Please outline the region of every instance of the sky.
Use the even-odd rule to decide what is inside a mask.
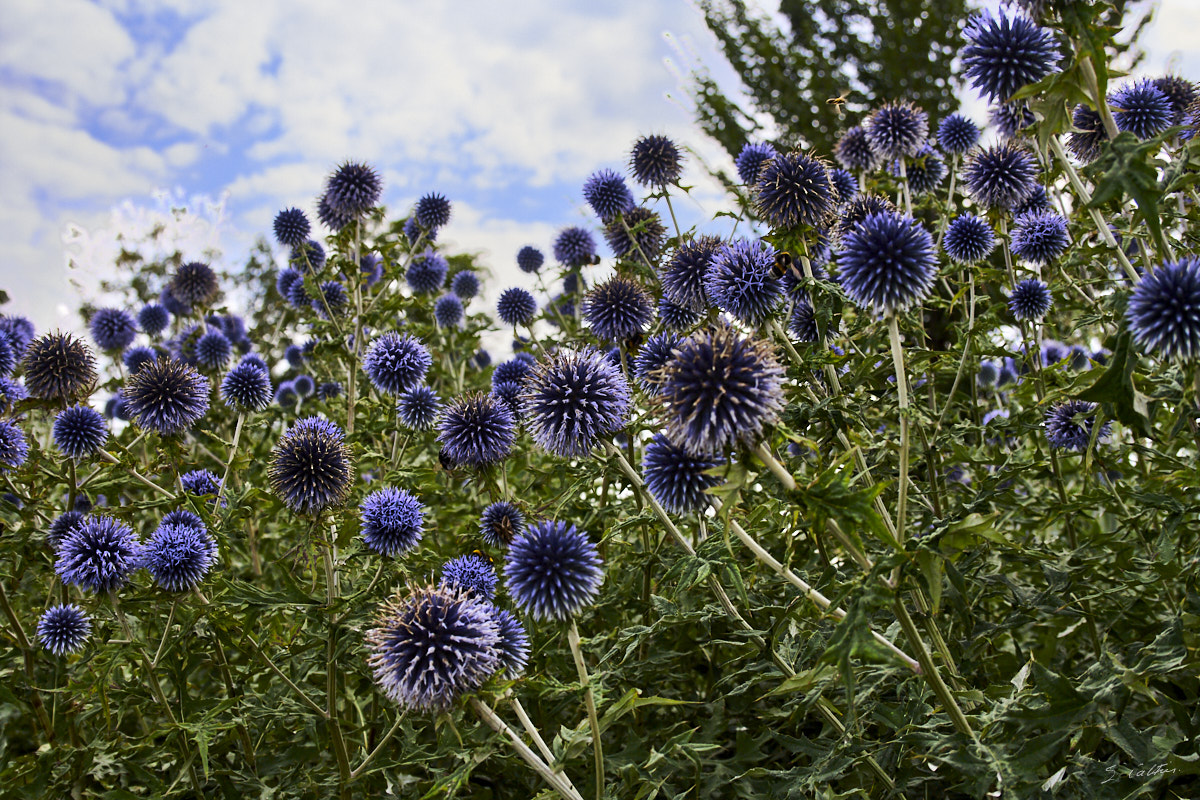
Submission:
[[[0,16],[0,285],[13,299],[2,311],[28,315],[40,330],[80,327],[76,310],[84,296],[95,300],[97,279],[111,273],[119,235],[166,223],[159,249],[235,268],[281,208],[296,206],[311,211],[331,169],[348,159],[371,163],[384,179],[383,201],[393,217],[405,214],[418,197],[435,190],[453,201],[453,217],[438,241],[478,254],[494,274],[489,297],[511,284],[533,286],[515,267],[515,252],[527,243],[549,252],[555,232],[568,225],[595,225],[579,193],[584,179],[599,167],[624,168],[630,146],[640,134],[666,134],[691,150],[684,182],[697,188],[676,206],[689,221],[703,222],[725,206],[719,187],[705,175],[704,162],[731,168],[721,149],[693,127],[684,77],[693,66],[705,66],[730,91],[737,88],[697,10],[686,0],[524,0],[520,3],[283,0],[2,0]],[[1167,68],[1200,80],[1200,58],[1192,33],[1200,28],[1200,1],[1166,0],[1142,42],[1150,54],[1142,70],[1161,75]]]

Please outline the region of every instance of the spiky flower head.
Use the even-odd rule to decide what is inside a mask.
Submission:
[[[502,401],[513,415],[515,420],[521,420],[520,407],[521,399],[524,389],[521,383],[507,381],[497,382],[493,381],[489,394]]]
[[[275,237],[280,244],[289,248],[297,246],[306,240],[311,230],[311,225],[305,213],[297,208],[292,207],[279,211],[275,218],[273,225]]]
[[[1085,104],[1080,104],[1075,107],[1072,116],[1072,129],[1066,139],[1066,146],[1075,156],[1085,163],[1091,163],[1099,157],[1103,150],[1104,143],[1109,139],[1100,114]]]
[[[208,303],[215,298],[219,290],[216,274],[208,264],[194,261],[181,264],[168,286],[172,296],[180,302],[190,306],[200,306]]]
[[[632,210],[635,205],[635,200],[625,181],[624,177],[610,169],[601,169],[591,175],[585,182],[583,188],[583,197],[602,221],[606,221],[618,215]]]
[[[870,215],[853,231],[845,237],[838,261],[839,275],[842,285],[850,299],[862,308],[870,308],[885,315],[905,310],[924,298],[931,288],[936,272],[936,262],[931,235],[915,220],[897,213],[885,212]]]
[[[214,472],[207,470],[193,470],[180,475],[180,483],[185,493],[199,497],[219,495],[220,490],[220,481]]]
[[[437,193],[430,193],[423,196],[417,201],[414,212],[414,217],[418,225],[427,230],[437,229],[446,225],[451,217],[451,204],[447,198]]]
[[[28,445],[23,431],[15,422],[5,419],[0,419],[0,474],[4,474],[17,468],[24,464],[28,456]]]
[[[660,268],[660,280],[664,296],[673,303],[696,312],[703,312],[708,306],[709,300],[705,290],[705,279],[715,257],[723,242],[718,236],[700,235],[684,242]]]
[[[434,311],[435,319],[439,327],[444,328],[456,327],[462,320],[464,315],[464,309],[462,301],[456,294],[448,294],[442,296],[436,301]]]
[[[548,360],[539,362],[527,380],[523,404],[523,416],[535,442],[546,451],[564,458],[580,457],[588,453],[602,437],[609,436],[625,426],[631,405],[630,387],[621,371],[598,350],[588,347],[580,351],[560,350],[551,355]]]
[[[850,172],[841,168],[831,168],[829,172],[831,183],[835,191],[838,203],[845,203],[857,196],[860,190],[858,179]]]
[[[1070,400],[1053,406],[1046,412],[1044,423],[1047,439],[1053,448],[1081,452],[1087,448],[1096,422],[1095,415],[1096,404],[1080,400]],[[1111,423],[1106,421],[1097,436],[1097,442],[1104,442],[1111,431]]]
[[[376,682],[388,697],[405,709],[420,712],[437,712],[447,710],[462,696],[476,689],[501,667],[501,632],[494,606],[486,600],[445,586],[414,589],[407,597],[399,593],[379,608],[374,627],[367,632],[366,640],[371,653],[368,659]]]
[[[1021,203],[1013,207],[1012,214],[1014,218],[1033,213],[1048,213],[1053,210],[1047,191],[1041,183],[1036,183],[1033,192]]]
[[[986,209],[1009,210],[1026,200],[1035,190],[1038,171],[1033,158],[1025,148],[1011,141],[987,148],[974,150],[967,158],[964,179],[967,192],[971,199]]]
[[[466,269],[455,274],[451,283],[451,291],[464,303],[477,296],[480,290],[480,282],[478,276],[473,272]]]
[[[162,289],[160,295],[159,302],[171,315],[178,316],[188,316],[192,310],[190,305],[184,302],[173,294],[170,283]]]
[[[375,389],[387,395],[399,395],[422,382],[432,363],[432,357],[428,349],[412,335],[389,332],[378,336],[370,345],[363,359],[363,368]]]
[[[527,664],[530,651],[528,637],[524,627],[515,615],[505,609],[495,608],[494,613],[500,629],[500,641],[499,645],[501,665],[501,669],[508,678],[517,678],[523,673]]]
[[[875,194],[861,194],[840,207],[833,229],[833,234],[840,239],[853,230],[872,213],[887,212],[896,212],[896,207],[888,198]]]
[[[654,314],[651,297],[641,285],[635,281],[618,275],[596,286],[589,291],[583,302],[582,314],[591,329],[602,341],[621,342],[643,332],[651,322]]]
[[[657,135],[641,136],[633,145],[630,157],[630,166],[634,179],[640,184],[649,188],[662,188],[678,180],[682,170],[682,155],[676,145],[667,136]]]
[[[682,342],[662,371],[659,400],[667,437],[693,456],[718,455],[739,442],[752,446],[760,440],[765,426],[775,422],[783,405],[783,370],[766,342],[743,336],[729,326],[722,325],[697,332]]]
[[[46,538],[51,547],[57,548],[58,542],[72,531],[86,519],[86,512],[75,510],[68,510],[57,517],[51,522],[47,530]]]
[[[46,400],[71,400],[90,391],[97,378],[94,356],[85,343],[68,333],[55,332],[43,335],[33,340],[25,350],[23,365],[25,387],[33,397]]]
[[[1065,251],[1069,245],[1066,219],[1054,212],[1044,212],[1020,215],[1016,218],[1011,237],[1010,247],[1014,255],[1034,264],[1044,265],[1050,263]]]
[[[258,411],[266,408],[272,396],[272,389],[269,374],[254,362],[242,361],[227,373],[222,381],[220,391],[226,405],[237,408],[241,411]]]
[[[131,572],[141,564],[142,546],[130,527],[108,516],[89,516],[59,541],[56,551],[55,571],[65,584],[78,586],[82,589],[99,593],[116,590],[125,585]]]
[[[480,393],[470,393],[455,399],[443,411],[439,420],[437,441],[441,444],[446,453],[454,462],[475,467],[484,467],[499,462],[508,456],[515,440],[516,433],[515,420],[510,410],[499,399]]]
[[[217,554],[217,544],[204,525],[171,523],[164,520],[156,529],[143,547],[143,563],[157,585],[170,592],[184,592],[193,589],[211,569]]]
[[[442,576],[440,582],[443,587],[449,587],[488,600],[494,599],[498,578],[495,568],[485,559],[474,553],[448,560],[441,567]]]
[[[756,183],[761,169],[776,156],[776,149],[766,142],[745,144],[735,160],[735,166],[738,174],[743,183],[750,186]]]
[[[1180,125],[1183,121],[1187,108],[1200,97],[1196,84],[1178,75],[1167,75],[1152,80],[1153,85],[1167,98],[1171,108],[1171,125]]]
[[[992,127],[995,128],[1001,139],[1008,139],[1016,137],[1020,132],[1036,123],[1036,118],[1025,101],[1018,101],[1007,103],[1000,103],[993,106],[989,111],[989,121]]]
[[[335,381],[327,381],[318,385],[316,392],[316,396],[319,401],[327,401],[340,396],[343,391],[342,383]]]
[[[37,627],[37,636],[44,648],[57,657],[80,651],[92,631],[90,618],[82,608],[73,604],[62,604],[50,607],[40,617]]]
[[[519,250],[516,258],[519,269],[524,273],[531,274],[539,272],[545,260],[544,254],[539,250],[532,246],[526,245]]]
[[[970,18],[964,31],[968,43],[960,52],[964,73],[971,81],[971,85],[992,101],[1006,102],[1021,87],[1038,81],[1050,73],[1059,57],[1052,32],[1041,28],[1024,15],[994,17],[989,11]]]
[[[602,563],[596,547],[584,532],[563,521],[544,520],[534,524],[513,540],[506,557],[503,572],[507,592],[521,610],[535,619],[566,621],[595,601],[603,576]]]
[[[782,299],[782,284],[774,272],[775,249],[762,240],[738,239],[723,246],[717,251],[705,280],[705,291],[715,305],[748,325],[757,326],[769,317]]]
[[[681,343],[682,339],[678,334],[669,331],[655,334],[647,339],[638,351],[634,359],[634,376],[642,388],[648,395],[657,395],[659,391],[660,370],[673,356],[674,349]]]
[[[311,309],[311,300],[306,287],[302,279],[296,279],[289,284],[287,291],[286,300],[292,306],[299,309]]]
[[[317,417],[309,417],[297,421],[280,439],[273,451],[268,475],[272,490],[293,512],[308,514],[316,514],[331,506],[340,504],[345,500],[352,478],[351,456],[340,428],[327,420]]]
[[[1019,282],[1013,289],[1009,301],[1008,306],[1014,317],[1020,321],[1041,320],[1049,310],[1052,304],[1052,297],[1048,286],[1038,279],[1030,278]]]
[[[414,216],[410,216],[406,221],[404,225],[403,232],[409,244],[414,247],[419,243],[424,244],[428,244],[434,242],[437,237],[437,229],[425,229],[420,226]]]
[[[537,303],[533,296],[525,289],[518,287],[511,287],[503,291],[497,303],[497,316],[506,324],[515,327],[531,324],[537,311]]]
[[[432,428],[441,409],[440,401],[435,391],[430,387],[423,385],[418,385],[400,394],[398,399],[397,408],[398,417],[402,425],[412,430],[419,431],[428,430]]]
[[[151,347],[141,346],[128,348],[123,355],[122,360],[126,368],[130,374],[135,373],[148,363],[157,359],[159,355],[159,351]]]
[[[89,406],[80,404],[68,408],[57,414],[53,423],[52,436],[55,446],[66,456],[72,458],[82,458],[96,453],[108,439],[109,431],[103,415]]]
[[[937,138],[939,146],[945,153],[962,156],[979,142],[980,130],[973,121],[961,114],[953,113],[942,119],[937,130]]]
[[[688,514],[703,510],[708,504],[707,489],[717,485],[721,482],[720,478],[706,473],[706,471],[723,465],[726,461],[723,457],[697,456],[688,453],[684,448],[674,445],[660,432],[646,446],[642,462],[643,477],[650,494],[669,512],[675,514]]]
[[[0,334],[8,339],[16,358],[20,361],[26,349],[35,337],[35,329],[33,324],[27,317],[12,315],[0,315]]]
[[[948,226],[943,239],[943,248],[952,261],[961,264],[974,264],[986,258],[995,247],[995,234],[987,221],[973,214],[965,213],[954,219]]]
[[[412,261],[406,274],[406,281],[414,294],[431,294],[440,290],[444,285],[449,269],[448,263],[444,257],[432,250],[428,250]]]
[[[788,330],[798,341],[809,343],[817,341],[819,337],[819,328],[817,322],[815,310],[806,296],[795,302],[789,319]]]
[[[195,361],[208,372],[214,372],[224,369],[232,355],[232,347],[230,341],[220,330],[210,329],[201,336],[195,345]]]
[[[392,487],[387,487],[368,494],[360,506],[361,532],[365,543],[371,550],[382,555],[392,557],[403,555],[416,547],[422,538],[425,508],[418,498],[406,490]]]
[[[838,199],[830,178],[828,167],[821,159],[812,157],[799,150],[778,155],[762,167],[753,190],[756,212],[775,228],[795,228],[801,226],[824,227],[834,212]]]
[[[330,314],[337,316],[349,303],[349,297],[343,285],[337,281],[322,282],[318,287],[318,295],[311,300],[311,308],[323,319],[328,319]]]
[[[182,433],[203,416],[208,410],[209,381],[191,367],[173,358],[162,358],[146,365],[127,380],[122,395],[128,412],[139,426],[166,435]]]
[[[928,117],[925,111],[908,102],[895,101],[886,103],[871,114],[865,124],[866,137],[870,147],[876,158],[885,162],[916,155],[928,138]]]
[[[521,534],[525,528],[525,518],[521,511],[514,505],[506,501],[498,501],[486,507],[480,518],[479,531],[484,543],[491,547],[502,548],[508,547],[515,537]]]
[[[523,383],[529,374],[535,362],[530,358],[521,358],[515,357],[507,361],[500,363],[494,368],[491,379],[493,385],[504,382]]]
[[[945,177],[947,169],[943,159],[932,146],[926,144],[920,148],[911,160],[906,160],[904,164],[904,170],[912,195],[920,195],[928,193],[937,187]],[[900,176],[900,161],[893,163],[892,174]]]
[[[125,350],[133,341],[137,332],[137,326],[132,316],[126,310],[114,308],[101,308],[96,311],[90,320],[89,329],[93,339],[101,350],[109,352],[119,352]]]
[[[623,214],[609,219],[605,225],[604,236],[615,256],[619,258],[627,256],[636,252],[639,257],[643,255],[648,259],[655,259],[661,251],[666,238],[666,229],[657,213],[637,205]]]
[[[1126,310],[1126,318],[1135,340],[1142,348],[1166,360],[1195,358],[1200,352],[1200,257],[1187,256],[1175,262],[1168,262],[1141,277],[1132,294]]]
[[[347,161],[338,166],[328,178],[324,197],[331,209],[340,214],[355,217],[361,216],[377,204],[382,191],[382,181],[372,167],[363,163]]]
[[[1130,131],[1140,139],[1150,139],[1171,125],[1175,115],[1174,108],[1165,94],[1149,78],[1142,78],[1128,83],[1113,92],[1108,99],[1117,128],[1121,131]]]
[[[683,306],[677,305],[664,296],[658,301],[657,313],[663,327],[668,330],[677,331],[684,331],[689,329],[699,321],[701,316],[698,312]]]
[[[845,169],[854,172],[866,172],[874,169],[879,160],[871,146],[865,129],[861,126],[853,126],[844,133],[835,146],[834,155],[839,164]]]
[[[576,268],[591,264],[596,255],[596,243],[591,233],[581,227],[568,227],[558,234],[553,245],[553,249],[556,260],[568,267]]]

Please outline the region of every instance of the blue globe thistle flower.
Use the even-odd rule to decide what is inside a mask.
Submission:
[[[516,258],[518,267],[522,272],[530,274],[539,272],[544,262],[545,258],[543,253],[535,247],[526,245],[519,250]]]
[[[406,274],[406,281],[414,294],[431,294],[440,290],[444,285],[449,269],[449,265],[444,257],[432,250],[427,250],[423,255],[416,257],[410,265]]]
[[[411,430],[420,431],[431,429],[441,409],[440,401],[434,390],[428,386],[420,385],[400,394],[397,406],[397,411],[400,423]]]
[[[414,247],[419,244],[428,244],[434,242],[437,237],[437,229],[425,229],[421,227],[413,215],[406,220],[403,230],[405,236],[411,246]]]
[[[34,397],[46,400],[69,400],[90,392],[97,378],[94,357],[85,343],[68,333],[55,332],[43,335],[33,340],[24,351],[23,368],[26,390]]]
[[[873,170],[876,166],[879,159],[870,144],[866,130],[861,126],[854,126],[845,131],[835,146],[834,155],[839,164],[845,169],[854,172],[865,172]]]
[[[64,410],[56,415],[52,430],[52,436],[55,446],[67,457],[78,459],[94,454],[102,447],[108,438],[109,432],[103,415],[88,405],[75,405]]]
[[[477,296],[480,290],[480,281],[475,273],[467,270],[456,273],[451,282],[451,291],[465,303]]]
[[[998,367],[993,361],[982,361],[979,366],[976,378],[977,384],[982,387],[990,387],[996,385],[998,381],[1000,372]]]
[[[859,193],[859,183],[857,178],[847,170],[839,168],[829,169],[830,180],[836,193],[837,202],[842,203],[850,201]]]
[[[311,239],[292,250],[289,261],[303,271],[314,272],[321,270],[326,261],[326,251],[319,241]]]
[[[448,294],[439,298],[435,304],[434,312],[436,321],[439,327],[445,328],[457,326],[462,321],[464,314],[464,309],[462,301],[456,294]]]
[[[524,627],[515,615],[505,609],[495,608],[494,613],[500,632],[499,652],[501,664],[500,668],[508,678],[516,679],[525,671],[530,651],[528,637]]]
[[[138,346],[127,349],[124,354],[122,360],[126,368],[131,374],[137,372],[141,367],[150,362],[157,359],[158,353],[154,348],[143,346]]]
[[[365,498],[360,506],[361,531],[365,543],[371,550],[381,555],[392,557],[399,556],[414,549],[421,540],[424,523],[424,507],[418,498],[405,490],[392,487],[387,487],[371,493]]]
[[[96,311],[90,322],[89,329],[93,339],[102,351],[119,352],[127,348],[133,341],[137,332],[136,324],[132,316],[122,309],[112,308],[101,308]]]
[[[0,475],[22,466],[28,457],[28,445],[22,430],[16,423],[10,420],[0,419]]]
[[[585,182],[583,188],[583,197],[602,221],[607,221],[613,217],[628,212],[634,208],[635,200],[625,181],[624,177],[610,169],[601,169],[591,175]]]
[[[414,589],[408,597],[398,595],[380,607],[374,627],[367,632],[366,639],[371,655],[367,658],[376,682],[388,697],[404,709],[420,712],[438,712],[448,710],[461,696],[476,689],[503,665],[501,657],[501,632],[494,607],[489,601],[446,587]]]
[[[432,363],[432,357],[428,349],[412,335],[389,332],[378,336],[370,345],[363,359],[363,369],[377,390],[388,395],[399,395],[421,383]]]
[[[492,360],[489,352],[484,349],[480,349],[475,354],[472,361],[477,368],[484,369],[490,366]]]
[[[746,143],[735,160],[735,166],[738,174],[743,183],[750,186],[756,183],[761,169],[766,164],[773,160],[777,154],[773,146],[765,143]]]
[[[274,402],[281,407],[290,409],[296,405],[299,399],[299,395],[295,390],[292,380],[286,380],[280,382],[275,391],[274,398]]]
[[[292,368],[301,369],[305,361],[305,354],[304,349],[301,345],[293,343],[288,345],[285,349],[284,358]]]
[[[201,497],[218,495],[220,490],[220,481],[214,473],[208,470],[193,470],[180,475],[180,483],[185,493]]]
[[[1113,118],[1119,131],[1130,131],[1141,140],[1151,138],[1170,126],[1174,117],[1174,110],[1169,99],[1150,79],[1144,78],[1126,84],[1111,94],[1107,101],[1112,108]]]
[[[17,403],[27,398],[28,394],[24,386],[6,377],[0,377],[0,414],[6,414],[12,412]]]
[[[220,389],[222,398],[228,406],[234,407],[241,411],[259,411],[266,408],[269,404],[273,394],[269,374],[253,362],[242,361],[227,373],[222,381]]]
[[[159,303],[172,315],[179,317],[184,317],[190,315],[192,310],[190,305],[184,302],[173,294],[170,283],[160,293]]]
[[[37,627],[37,636],[44,648],[57,657],[80,651],[91,632],[91,624],[89,616],[78,606],[73,604],[63,604],[50,607],[40,617]]]
[[[522,512],[514,505],[506,501],[498,501],[487,506],[481,516],[479,530],[482,539],[488,546],[496,548],[507,548],[515,537],[521,534],[525,528],[525,518]]]
[[[1165,263],[1150,273],[1143,275],[1134,289],[1126,309],[1126,319],[1138,345],[1166,360],[1191,359],[1200,353],[1200,258],[1186,256],[1178,261]]]
[[[86,519],[86,512],[77,510],[68,510],[54,519],[47,529],[47,542],[55,549],[61,539],[69,534]]]
[[[298,420],[280,439],[273,451],[268,477],[273,491],[293,512],[315,514],[344,501],[352,478],[351,458],[340,427],[318,416]]]
[[[730,327],[723,325],[694,333],[676,348],[674,358],[663,368],[658,399],[668,438],[694,456],[718,454],[740,442],[752,447],[761,437],[765,426],[774,422],[783,406],[783,369],[774,357],[769,343],[743,336]]]
[[[184,262],[177,270],[169,285],[171,295],[180,302],[190,306],[201,306],[215,298],[219,290],[216,274],[208,264],[201,262]]]
[[[426,229],[437,229],[443,227],[451,220],[451,204],[446,197],[435,192],[423,196],[417,201],[413,216],[419,226]]]
[[[1010,139],[1016,137],[1020,132],[1036,123],[1036,118],[1024,100],[1010,103],[1001,103],[994,106],[989,110],[989,122],[997,131],[1001,139]]]
[[[501,363],[494,368],[491,379],[493,385],[504,382],[523,383],[531,371],[534,361],[528,359],[515,357],[507,361]]]
[[[0,332],[0,378],[7,378],[12,374],[17,364],[17,355],[7,335]]]
[[[604,237],[616,257],[621,258],[638,251],[648,259],[654,259],[660,253],[666,238],[666,229],[657,213],[638,205],[623,214],[609,219],[604,227]]]
[[[1013,288],[1009,301],[1008,306],[1014,317],[1018,320],[1039,320],[1045,316],[1052,304],[1052,299],[1050,291],[1046,284],[1039,280],[1031,278],[1021,281]]]
[[[1070,400],[1053,406],[1046,412],[1044,423],[1047,440],[1053,448],[1079,452],[1084,452],[1089,444],[1095,423],[1095,414],[1096,404],[1079,400]],[[1111,430],[1111,423],[1106,421],[1098,434],[1097,442],[1105,442]],[[1081,415],[1088,415],[1080,419]]]
[[[1025,214],[1049,212],[1053,211],[1048,194],[1043,184],[1037,183],[1032,194],[1025,200],[1012,208],[1012,216],[1019,217]]]
[[[717,251],[705,280],[705,291],[715,305],[750,326],[760,325],[771,315],[782,299],[782,283],[774,273],[775,249],[761,240],[738,239],[723,246]]]
[[[383,265],[382,260],[378,254],[372,253],[365,253],[359,258],[360,268],[366,288],[374,287],[383,278]]]
[[[667,136],[657,135],[641,136],[634,144],[631,151],[630,162],[631,171],[635,180],[640,184],[649,188],[661,188],[678,180],[682,170],[682,156],[677,146]]]
[[[778,155],[761,168],[754,190],[755,208],[759,215],[775,228],[792,228],[800,226],[825,227],[833,213],[838,199],[830,178],[827,165],[821,160],[797,150]]]
[[[195,345],[195,358],[199,365],[209,371],[218,371],[224,369],[232,355],[232,347],[228,339],[221,331],[213,329],[203,334]]]
[[[532,525],[511,542],[503,568],[506,589],[517,605],[524,613],[538,620],[568,620],[596,600],[603,577],[602,563],[596,547],[583,532],[565,522],[546,520]]]
[[[905,173],[912,195],[922,195],[934,190],[946,176],[947,170],[945,163],[938,153],[930,145],[924,145],[905,165]],[[892,175],[900,176],[900,162],[893,163]]]
[[[343,393],[343,388],[340,382],[333,381],[323,382],[317,387],[316,396],[319,401],[327,401],[331,399],[339,397]]]
[[[618,275],[594,287],[585,297],[582,308],[582,314],[592,331],[603,341],[621,342],[640,334],[647,328],[653,317],[652,297],[634,280],[623,278]]]
[[[980,130],[975,123],[963,115],[954,112],[941,120],[938,127],[937,138],[939,146],[944,152],[954,155],[963,155],[978,143],[980,136]]]
[[[676,305],[698,312],[704,311],[710,304],[705,289],[705,278],[718,251],[724,244],[717,236],[700,235],[683,243],[660,268],[659,276],[664,296]]]
[[[1029,262],[1042,265],[1050,263],[1065,251],[1069,245],[1066,220],[1054,211],[1022,215],[1016,218],[1011,237],[1010,248],[1015,255]]]
[[[292,207],[279,211],[274,220],[273,228],[276,239],[282,245],[289,248],[297,246],[306,240],[311,230],[310,222],[304,212],[297,208]]]
[[[673,356],[673,350],[682,342],[682,338],[674,332],[661,332],[653,335],[646,340],[634,358],[634,375],[642,389],[649,395],[659,395],[660,371]]]
[[[208,410],[209,381],[191,367],[173,358],[166,358],[148,364],[127,380],[122,395],[129,413],[140,427],[154,430],[163,435],[182,433],[203,416]]]
[[[317,218],[325,227],[334,232],[339,232],[355,221],[355,216],[335,207],[326,193],[319,198],[317,208]],[[293,256],[295,255],[297,246],[293,245]]]
[[[494,600],[498,579],[495,568],[486,559],[474,554],[470,554],[452,559],[444,563],[441,568],[442,575],[440,585],[488,600]]]
[[[514,382],[493,382],[489,394],[503,403],[513,415],[514,419],[519,421],[521,417],[521,399],[524,389],[522,384]]]
[[[1040,344],[1042,359],[1044,365],[1049,366],[1053,365],[1068,358],[1070,354],[1070,349],[1061,342],[1053,340],[1043,340]],[[1027,371],[1027,367],[1022,366],[1021,372]]]
[[[307,398],[313,395],[316,390],[316,384],[312,377],[307,375],[299,375],[292,380],[293,389],[300,398]]]
[[[589,347],[579,351],[558,351],[536,366],[527,381],[523,405],[525,421],[535,442],[546,451],[564,458],[576,458],[586,455],[602,436],[608,436],[625,427],[631,404],[630,388],[622,372],[598,350]]]
[[[943,240],[943,248],[952,261],[959,264],[973,264],[983,260],[991,253],[995,246],[995,234],[986,220],[969,213],[965,213],[955,219],[948,225]]]
[[[866,138],[874,155],[885,162],[917,155],[928,138],[928,117],[926,112],[910,103],[901,101],[887,102],[871,114],[865,124]]]
[[[553,248],[555,258],[562,264],[568,267],[577,268],[587,265],[592,264],[596,256],[596,243],[591,233],[581,227],[568,227],[560,232],[554,241]]]
[[[967,158],[964,176],[966,190],[971,199],[986,209],[1010,209],[1026,200],[1036,190],[1038,170],[1032,156],[1024,148],[1013,142],[1007,142],[984,149],[974,150]]]
[[[709,497],[705,490],[721,483],[721,479],[704,472],[725,464],[725,458],[691,455],[682,448],[672,444],[663,434],[657,433],[645,449],[642,464],[643,477],[650,493],[669,513],[686,514],[703,510],[708,504]]]
[[[89,516],[58,542],[55,571],[65,584],[78,586],[82,589],[99,593],[113,591],[125,585],[131,572],[142,564],[142,546],[130,527],[110,517],[102,516]]]
[[[170,592],[185,592],[195,587],[211,569],[217,554],[217,544],[203,525],[181,524],[169,524],[164,521],[155,530],[143,548],[143,563],[157,585]]]
[[[807,343],[816,342],[819,337],[819,329],[817,323],[815,310],[808,299],[804,298],[795,302],[789,319],[788,330],[798,341]]]
[[[537,303],[533,296],[527,290],[517,287],[510,287],[502,292],[497,304],[497,314],[501,321],[514,327],[531,324],[537,309]]]
[[[10,315],[0,315],[0,333],[6,336],[13,348],[15,354],[18,359],[22,357],[26,349],[35,337],[36,333],[32,322],[27,317]]]
[[[968,43],[960,53],[964,73],[971,81],[971,85],[992,101],[1006,102],[1021,87],[1038,81],[1050,73],[1059,58],[1052,32],[1041,28],[1022,15],[993,17],[989,11],[970,19],[963,31]]]
[[[311,308],[311,299],[305,286],[303,280],[296,280],[289,286],[286,298],[288,303],[292,306],[298,309],[307,309]]]
[[[892,212],[871,214],[853,231],[845,237],[838,263],[841,283],[850,299],[862,308],[871,308],[885,315],[905,310],[924,298],[931,288],[936,272],[936,262],[931,235],[915,220]]]
[[[659,318],[664,328],[675,331],[684,331],[689,329],[699,322],[701,315],[697,312],[674,303],[664,296],[659,301],[657,308]]]
[[[455,399],[443,411],[439,421],[437,439],[446,453],[454,462],[475,467],[482,467],[497,463],[509,455],[516,436],[515,419],[507,407],[499,400],[489,395],[470,393]]]
[[[874,213],[889,212],[897,212],[896,206],[888,199],[878,194],[861,194],[840,207],[832,232],[836,238],[840,239],[855,229],[869,216]]]
[[[1108,135],[1099,112],[1083,104],[1075,106],[1072,116],[1072,129],[1066,139],[1066,148],[1084,163],[1090,163],[1099,158],[1108,139]]]
[[[347,161],[337,167],[330,176],[326,187],[325,198],[333,209],[343,214],[357,217],[365,213],[377,204],[382,191],[382,181],[374,169],[363,163]]]
[[[321,319],[328,318],[326,307],[330,313],[336,315],[349,304],[349,297],[343,285],[337,281],[328,281],[319,285],[319,296],[311,300],[311,306]]]
[[[1151,80],[1152,84],[1166,97],[1171,108],[1171,125],[1178,125],[1183,122],[1187,108],[1200,97],[1196,84],[1178,75],[1167,75]]]
[[[105,403],[104,414],[108,419],[119,419],[123,421],[130,421],[130,416],[121,391],[117,390]]]

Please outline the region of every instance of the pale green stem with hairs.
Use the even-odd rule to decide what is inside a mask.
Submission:
[[[580,638],[575,620],[572,618],[567,633],[567,638],[584,694],[585,704],[590,727],[592,732],[595,770],[595,784],[596,800],[603,800],[604,792],[604,760],[599,721],[593,693],[586,665],[580,647]]]

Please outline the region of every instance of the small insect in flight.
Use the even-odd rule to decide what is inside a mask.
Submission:
[[[835,113],[840,117],[843,115],[844,107],[848,93],[849,92],[843,92],[843,94],[837,97],[829,98],[825,101],[826,104],[832,107]]]

